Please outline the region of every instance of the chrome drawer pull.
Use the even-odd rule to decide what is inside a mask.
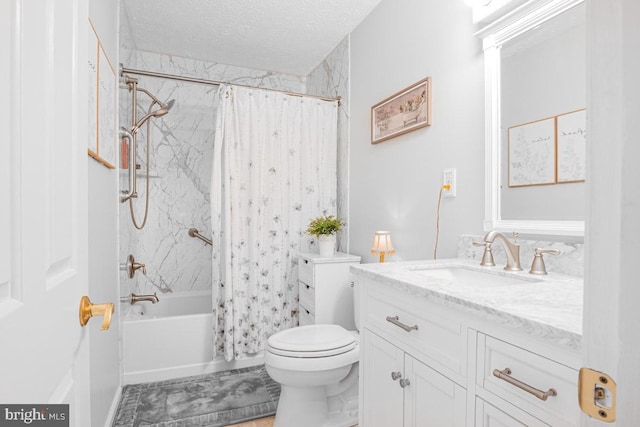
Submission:
[[[410,332],[413,330],[418,330],[418,325],[410,326],[407,325],[399,321],[399,316],[393,316],[395,317],[387,316],[386,319],[389,322],[399,327],[408,332]]]
[[[410,385],[410,383],[409,379],[400,379],[399,382],[401,388],[404,388]]]
[[[510,376],[512,372],[509,368],[505,368],[504,370],[493,369],[493,375],[498,378],[503,380],[531,394],[541,400],[546,401],[549,396],[557,396],[557,391],[552,388],[545,392],[541,390],[535,388],[514,378]]]
[[[402,376],[401,372],[392,372],[391,375],[392,380],[395,381],[401,378],[402,378]]]

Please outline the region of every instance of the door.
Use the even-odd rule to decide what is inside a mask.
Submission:
[[[441,427],[464,427],[466,423],[466,390],[458,384],[405,353],[405,376],[410,382],[405,388],[405,408],[404,427],[413,427],[436,426]]]
[[[365,328],[363,335],[363,347],[361,351],[363,375],[365,380],[361,389],[363,406],[361,410],[363,425],[369,427],[403,426],[403,389],[399,384],[400,379],[404,379],[404,352],[392,344]]]
[[[71,426],[89,426],[88,331],[79,325],[78,312],[80,298],[87,290],[87,161],[86,157],[87,117],[87,6],[84,0],[5,0],[0,3],[0,89],[0,127],[4,133],[0,150],[0,404],[70,403]]]
[[[640,252],[640,169],[638,165],[640,154],[637,133],[637,126],[640,109],[638,98],[640,91],[640,56],[640,35],[638,23],[640,16],[640,3],[636,0],[621,0],[613,2],[587,1],[587,21],[588,111],[587,177],[588,199],[586,226],[584,331],[583,336],[583,365],[608,374],[617,382],[618,401],[616,423],[608,424],[582,414],[580,426],[637,426],[640,419],[640,376],[638,328],[640,324],[638,273],[637,265]]]

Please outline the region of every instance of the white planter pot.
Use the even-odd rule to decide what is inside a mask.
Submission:
[[[335,254],[336,235],[320,235],[318,238],[319,252],[320,256],[325,257],[333,257]]]

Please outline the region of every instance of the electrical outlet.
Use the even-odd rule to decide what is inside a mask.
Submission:
[[[443,185],[448,185],[451,187],[448,189],[443,189],[441,194],[445,197],[456,197],[456,170],[457,169],[453,168],[443,170]]]

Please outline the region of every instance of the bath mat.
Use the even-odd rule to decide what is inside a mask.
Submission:
[[[149,426],[158,427],[181,426],[202,426],[213,427],[224,426],[275,414],[281,387],[269,377],[263,365],[259,366],[156,382],[130,385],[123,387],[121,400],[112,427],[128,427]]]

